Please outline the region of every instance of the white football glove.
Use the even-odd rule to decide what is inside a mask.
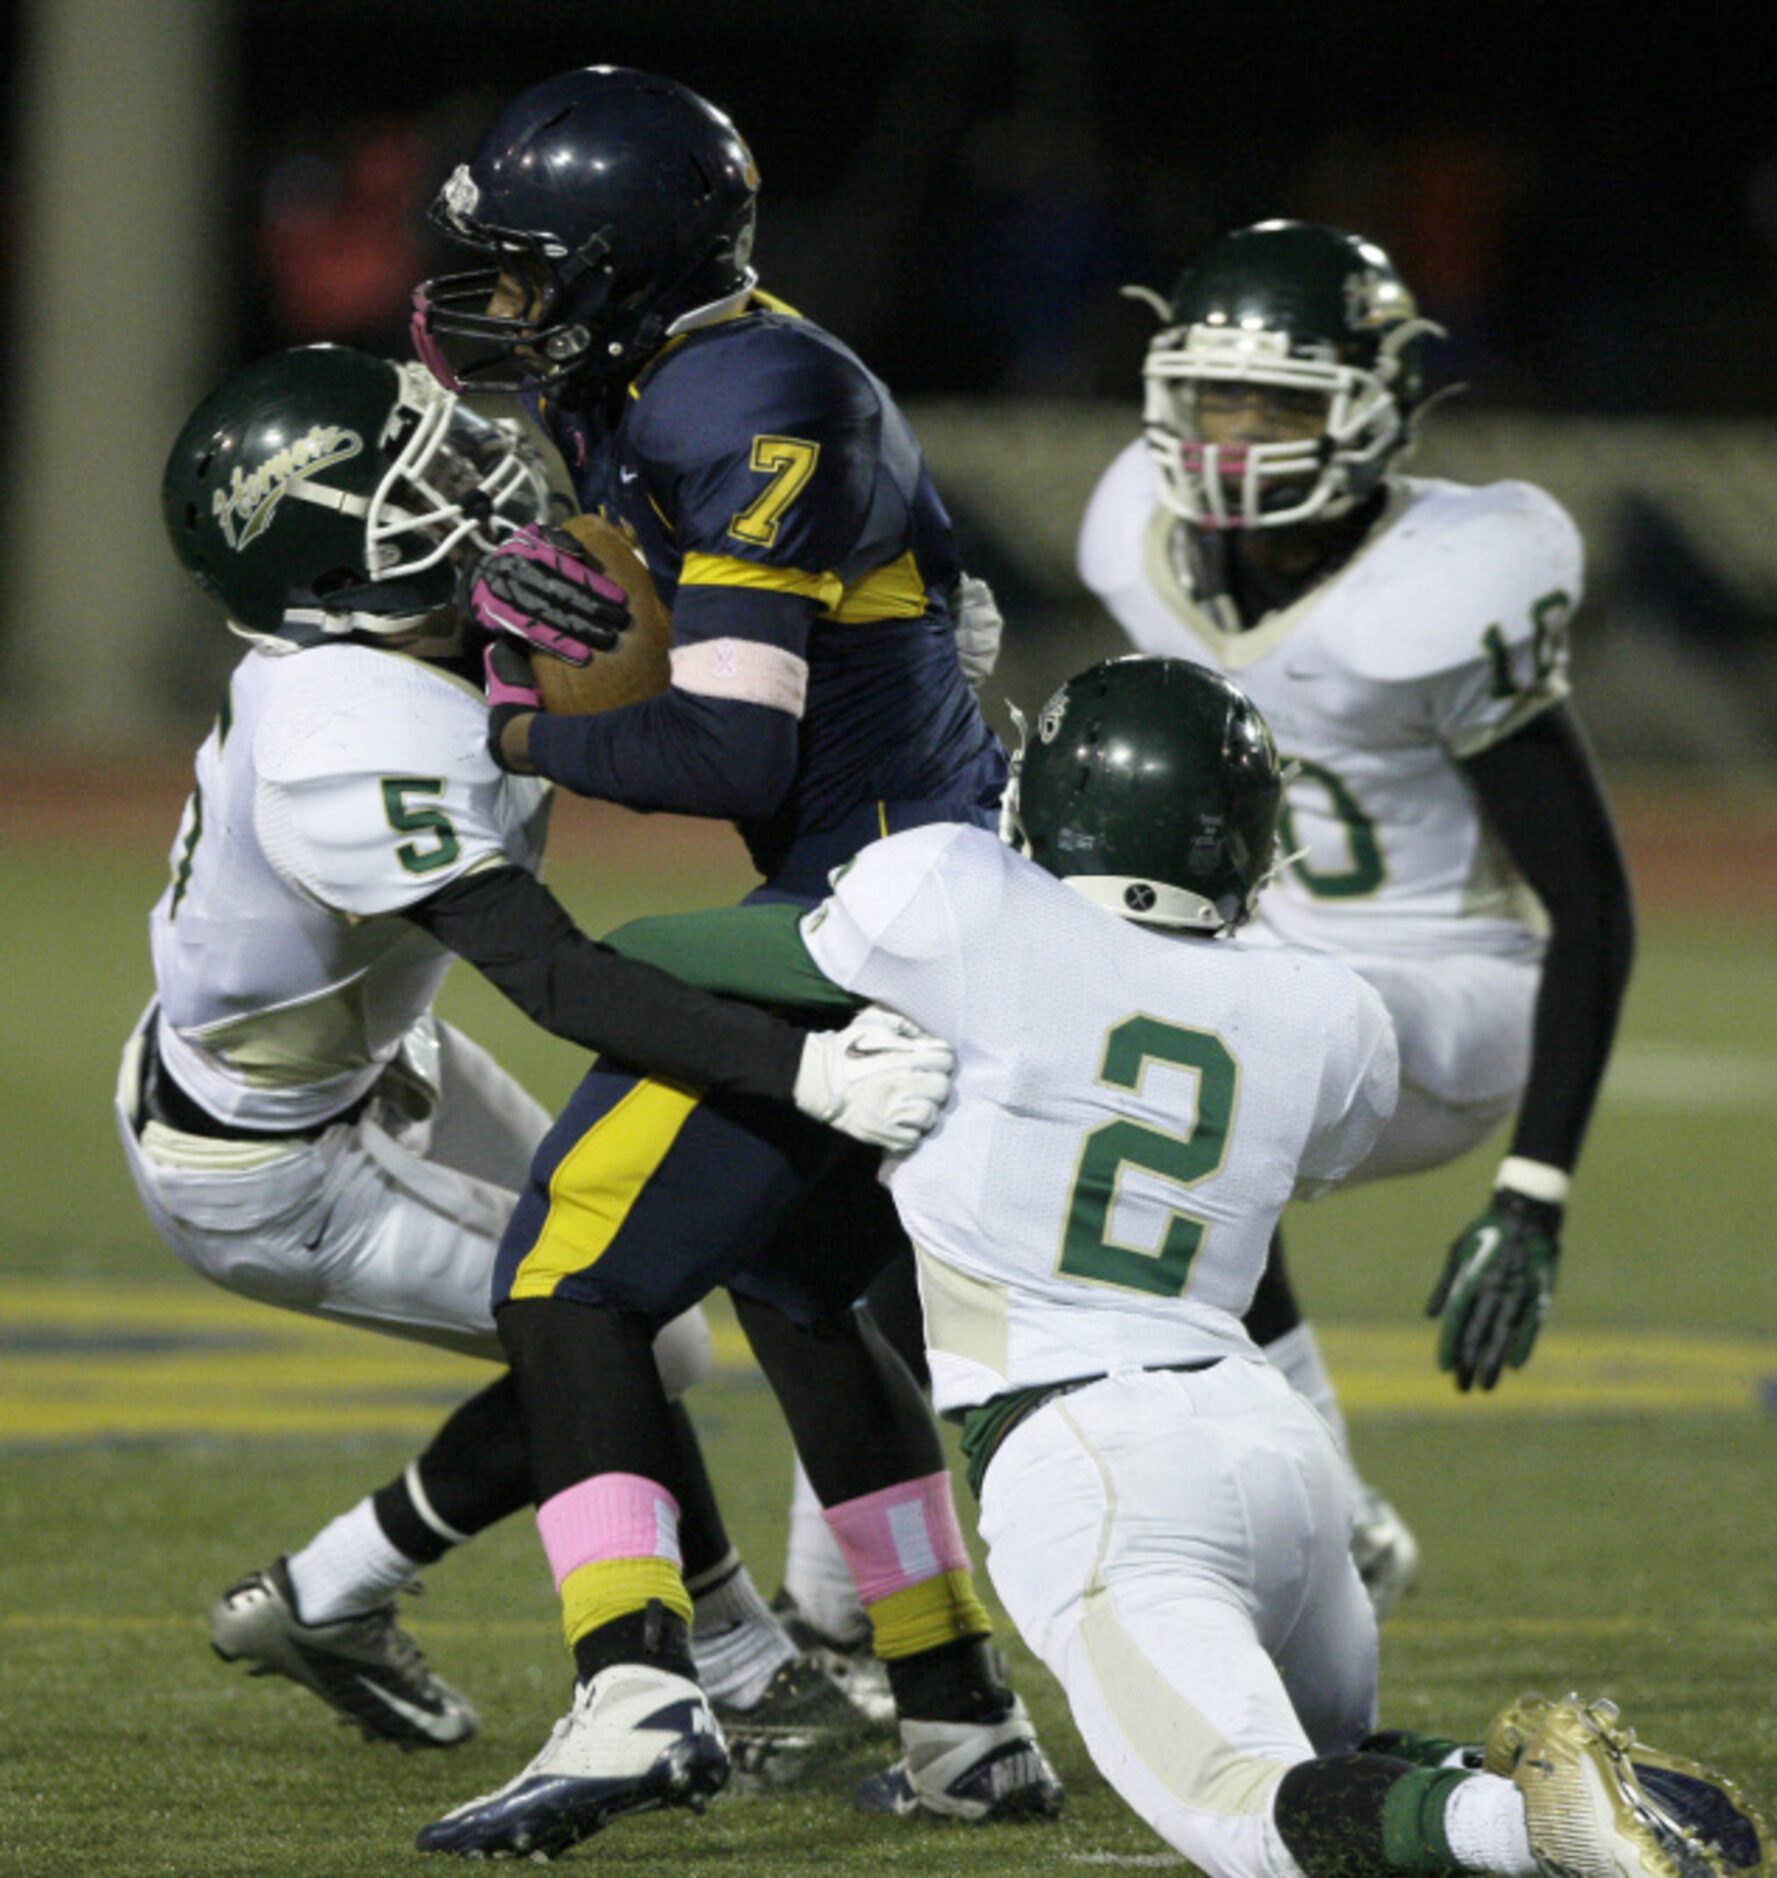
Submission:
[[[998,658],[1004,621],[990,587],[984,580],[962,573],[950,591],[949,598],[959,662],[969,687],[976,689],[992,674]]]
[[[796,1106],[805,1114],[861,1141],[895,1153],[909,1150],[932,1127],[949,1093],[955,1058],[952,1048],[908,1019],[879,1006],[866,1006],[841,1030],[812,1034],[806,1042],[793,1092]]]

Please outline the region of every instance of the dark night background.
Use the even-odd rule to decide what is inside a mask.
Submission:
[[[233,366],[277,346],[326,339],[402,354],[412,283],[464,259],[430,237],[423,209],[502,103],[532,82],[578,64],[613,61],[671,73],[731,112],[764,174],[758,255],[764,286],[848,340],[909,406],[973,563],[1016,611],[1013,646],[1061,668],[1099,630],[1072,576],[1072,532],[1093,477],[1134,427],[1150,312],[1117,294],[1125,282],[1168,290],[1184,265],[1226,230],[1276,214],[1334,222],[1381,241],[1450,339],[1428,355],[1430,388],[1467,387],[1428,424],[1428,473],[1541,480],[1574,510],[1591,548],[1590,680],[1608,753],[1777,769],[1777,19],[1771,10],[1536,4],[1430,5],[934,0],[656,0],[0,0],[0,436],[7,490],[0,534],[0,719],[108,736],[195,723],[230,652],[169,563],[153,506],[163,448],[195,397]],[[69,683],[54,622],[63,611],[123,621],[135,659],[127,712]],[[126,118],[145,107],[134,195],[104,221],[118,162],[91,116]],[[109,586],[71,550],[101,510],[118,563]]]
[[[368,217],[386,251],[391,289],[406,281],[420,206],[501,100],[537,77],[583,62],[630,63],[676,75],[730,111],[764,172],[760,254],[765,283],[848,337],[903,394],[1020,391],[1120,395],[1147,316],[1114,297],[1124,280],[1168,285],[1186,259],[1225,229],[1278,213],[1338,222],[1382,241],[1454,337],[1443,363],[1488,402],[1548,409],[1777,413],[1777,14],[1736,33],[1728,10],[1510,4],[1492,7],[1240,4],[830,5],[362,4],[241,5],[233,18],[244,347],[305,335],[327,295],[290,284],[305,246],[288,235]],[[360,337],[387,337],[390,319],[362,306]],[[358,254],[360,300],[373,270]]]

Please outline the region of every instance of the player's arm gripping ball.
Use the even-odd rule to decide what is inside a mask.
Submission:
[[[1452,1244],[1444,1270],[1427,1305],[1427,1315],[1441,1318],[1437,1358],[1439,1369],[1453,1373],[1459,1390],[1494,1388],[1506,1364],[1519,1369],[1526,1363],[1550,1305],[1557,1278],[1563,1206],[1500,1185],[1485,1212]]]
[[[878,1006],[866,1006],[841,1030],[813,1033],[806,1043],[794,1089],[794,1102],[805,1114],[859,1140],[891,1152],[906,1152],[931,1129],[948,1097],[955,1058],[951,1047],[904,1017]]]
[[[613,651],[633,621],[623,587],[585,559],[574,539],[564,530],[532,525],[513,535],[478,563],[471,586],[470,605],[475,618],[488,632],[512,636],[529,648],[576,666],[587,666],[597,653]]]

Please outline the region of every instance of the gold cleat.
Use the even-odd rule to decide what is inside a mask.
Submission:
[[[1552,1704],[1549,1699],[1538,1693],[1527,1693],[1510,1704],[1494,1718],[1488,1729],[1484,1745],[1482,1771],[1505,1778],[1511,1778],[1522,1750],[1542,1725]]]
[[[1559,1702],[1528,1695],[1502,1712],[1489,1730],[1485,1770],[1507,1773],[1523,1796],[1531,1845],[1545,1878],[1771,1878],[1770,1833],[1757,1812],[1732,1783],[1699,1762],[1641,1746],[1609,1700],[1586,1702],[1572,1694]]]

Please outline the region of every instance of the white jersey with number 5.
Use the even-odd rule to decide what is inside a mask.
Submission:
[[[1488,832],[1460,763],[1567,695],[1566,622],[1581,596],[1584,551],[1570,516],[1544,490],[1514,480],[1478,487],[1404,477],[1391,488],[1385,513],[1345,567],[1247,632],[1225,632],[1191,591],[1181,554],[1184,525],[1162,504],[1146,446],[1137,441],[1112,462],[1092,496],[1079,540],[1080,573],[1141,651],[1191,659],[1224,673],[1252,696],[1300,773],[1289,790],[1285,847],[1302,851],[1267,893],[1260,917],[1286,940],[1344,953],[1477,953],[1524,958],[1540,953],[1540,910]]]
[[[1367,1154],[1396,1099],[1394,1035],[1379,997],[1339,961],[1294,949],[1155,933],[1104,912],[979,828],[945,825],[903,832],[866,848],[802,927],[813,959],[833,981],[910,1016],[958,1049],[953,1108],[889,1179],[904,1224],[918,1251],[937,1407],[951,1411],[1012,1389],[1102,1373],[1256,1353],[1239,1321],[1256,1288],[1278,1213],[1292,1195],[1337,1183]]]
[[[434,938],[396,914],[474,868],[507,861],[534,871],[540,863],[547,784],[501,774],[485,751],[486,709],[479,691],[435,667],[387,650],[341,645],[282,655],[254,651],[234,671],[226,710],[197,755],[196,784],[172,851],[172,880],[150,917],[163,1056],[177,1083],[217,1118],[264,1130],[307,1128],[344,1110],[367,1091],[433,1002],[452,957]]]

